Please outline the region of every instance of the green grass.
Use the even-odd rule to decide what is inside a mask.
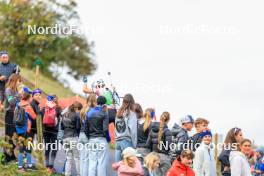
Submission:
[[[55,80],[44,76],[40,73],[37,83],[38,87],[39,88],[43,90],[48,94],[56,94],[58,97],[65,98],[71,97],[75,95],[69,88],[65,88],[62,84]],[[35,83],[35,71],[34,69],[30,70],[25,68],[21,68],[21,75],[29,81],[33,83]],[[25,85],[32,89],[33,87],[30,85]]]

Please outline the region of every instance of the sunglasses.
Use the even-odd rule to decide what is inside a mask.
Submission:
[[[238,134],[236,133],[242,130],[241,129],[236,127],[235,127],[233,131],[234,134]]]

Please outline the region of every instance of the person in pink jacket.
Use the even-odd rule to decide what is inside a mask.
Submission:
[[[139,154],[137,154],[136,150],[130,147],[129,147],[125,149],[122,154],[123,156],[123,160],[119,162],[113,164],[112,166],[115,171],[117,171],[118,175],[119,176],[143,176],[144,174],[144,172],[141,164],[138,158]]]

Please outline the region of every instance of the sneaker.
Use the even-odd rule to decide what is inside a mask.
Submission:
[[[29,166],[25,169],[30,170],[37,170],[37,168],[36,167],[32,165],[33,166]]]
[[[18,172],[23,173],[25,173],[26,172],[24,168],[23,167],[19,167],[21,168],[18,168]]]

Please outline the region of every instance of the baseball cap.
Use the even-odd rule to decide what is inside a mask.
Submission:
[[[188,115],[184,116],[184,117],[180,119],[180,123],[182,124],[189,123],[194,123],[194,120],[192,116],[191,115]]]

